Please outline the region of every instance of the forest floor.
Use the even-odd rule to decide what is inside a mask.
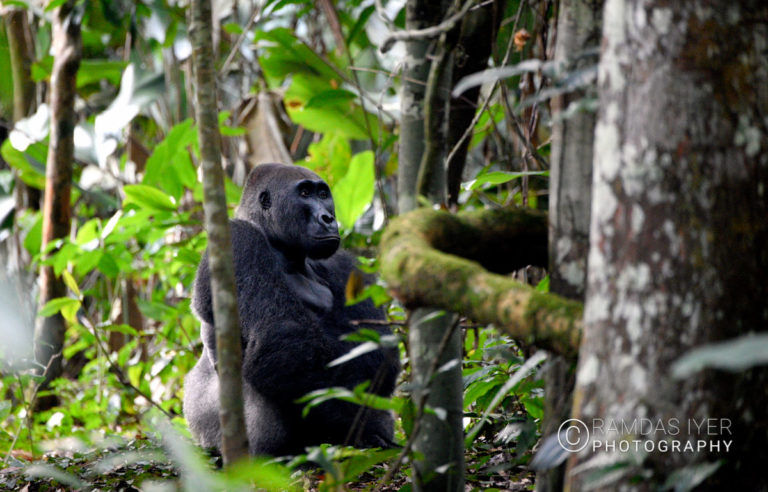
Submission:
[[[97,449],[85,452],[50,452],[35,460],[25,452],[13,452],[0,467],[0,491],[38,492],[80,490],[97,491],[142,492],[169,492],[183,489],[182,478],[178,467],[165,457],[163,450],[147,439],[138,439],[127,443],[119,448]],[[465,491],[478,490],[521,491],[534,489],[534,473],[523,466],[512,465],[508,451],[501,449],[491,449],[486,452],[467,454],[467,473]],[[292,476],[294,486],[300,490],[375,490],[388,491],[410,490],[410,478],[401,471],[387,484],[380,484],[386,469],[386,465],[378,465],[342,487],[328,487],[324,472],[318,469],[307,469],[295,472]],[[210,474],[220,465],[220,459],[209,457]]]

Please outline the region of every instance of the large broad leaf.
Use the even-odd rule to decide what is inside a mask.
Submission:
[[[194,189],[197,179],[195,170],[190,158],[188,148],[197,138],[192,119],[187,119],[173,127],[162,142],[156,146],[152,154],[147,160],[145,175],[141,183],[159,188],[179,200],[185,188]]]
[[[5,161],[19,172],[19,176],[22,181],[29,186],[41,190],[45,188],[45,169],[44,165],[47,149],[47,145],[39,142],[28,146],[23,153],[15,148],[9,138],[2,145],[0,153]]]
[[[160,190],[154,187],[146,185],[125,185],[124,190],[126,197],[124,201],[124,206],[131,204],[137,205],[138,207],[157,211],[176,211],[177,207],[171,198]]]
[[[348,170],[348,166],[352,156],[349,141],[346,137],[336,132],[327,132],[319,142],[314,142],[309,145],[308,152],[308,156],[302,161],[295,163],[312,170],[321,176],[328,184],[333,189],[338,182],[342,179]]]
[[[357,104],[347,96],[341,96],[345,91],[339,91],[321,77],[304,74],[294,74],[290,86],[286,91],[284,98],[286,109],[292,121],[316,132],[325,133],[331,130],[340,133],[349,138],[361,140],[368,139],[368,124],[372,128],[379,128],[374,116],[367,113]],[[367,125],[365,118],[370,118]]]
[[[345,229],[351,229],[359,218],[368,207],[373,199],[375,178],[374,165],[374,154],[370,150],[356,154],[351,160],[347,174],[336,184],[332,191],[336,208],[337,219]]]

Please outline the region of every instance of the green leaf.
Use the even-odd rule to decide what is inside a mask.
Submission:
[[[104,252],[101,257],[97,265],[98,269],[105,275],[109,278],[114,278],[120,273],[120,269],[112,254]]]
[[[535,287],[536,292],[541,292],[545,293],[549,292],[550,284],[550,279],[549,275],[546,275]]]
[[[157,211],[176,211],[177,208],[172,198],[167,195],[160,190],[152,186],[140,184],[141,185],[125,185],[124,190],[126,197],[123,204],[124,208],[130,204],[134,204],[140,208],[144,208]]]
[[[321,92],[311,97],[304,107],[304,109],[317,108],[322,108],[341,105],[343,106],[349,107],[348,103],[358,97],[353,93],[343,89],[330,89]]]
[[[78,246],[83,246],[91,240],[98,239],[99,235],[99,228],[101,222],[99,218],[95,218],[88,221],[80,227],[78,229],[75,242]]]
[[[310,143],[308,150],[308,156],[305,160],[295,163],[312,170],[322,177],[332,189],[344,176],[348,169],[348,165],[352,155],[348,138],[341,134],[336,132],[327,132],[319,142]]]
[[[197,175],[189,155],[189,146],[193,144],[197,138],[192,119],[187,119],[172,127],[164,139],[155,148],[151,156],[147,159],[145,174],[142,184],[156,187],[163,190],[178,200],[181,196],[185,187],[193,190],[197,181]]]
[[[361,451],[360,455],[351,457],[343,463],[344,469],[344,481],[353,481],[358,478],[361,474],[369,470],[374,466],[395,457],[400,453],[400,449],[385,449],[373,451],[369,450]]]
[[[28,154],[38,144],[28,147],[26,152],[22,152],[14,148],[8,138],[2,145],[0,153],[5,161],[12,167],[18,170],[20,179],[29,186],[41,190],[45,189],[45,180],[44,167],[35,165],[38,162]]]
[[[343,227],[348,230],[352,229],[355,223],[369,206],[374,196],[374,183],[375,179],[374,164],[374,155],[372,151],[365,151],[355,155],[350,162],[348,173],[336,185],[332,191],[336,208],[336,216]]]
[[[33,256],[40,253],[42,242],[42,214],[38,212],[37,217],[33,225],[27,232],[23,242],[25,249]]]
[[[74,258],[74,271],[77,276],[81,278],[95,269],[101,260],[104,251],[98,249],[93,251],[83,253]]]
[[[129,325],[123,324],[117,324],[113,325],[106,326],[106,331],[121,333],[129,335],[135,337],[139,336],[139,332],[136,329]]]
[[[327,80],[317,76],[302,74],[293,74],[291,84],[285,93],[284,98],[286,109],[290,117],[295,123],[300,124],[313,131],[320,133],[326,133],[330,129],[352,139],[365,140],[369,139],[368,126],[378,129],[378,123],[376,117],[366,112],[358,105],[347,101],[342,104],[317,104],[311,107],[307,104],[314,98],[324,93],[337,90],[337,86],[330,85]]]
[[[479,176],[474,180],[464,183],[463,188],[470,190],[475,190],[487,184],[494,185],[505,183],[515,179],[518,179],[524,176],[548,176],[550,171],[538,171],[516,172],[494,171]]]
[[[129,380],[134,387],[140,387],[142,379],[143,371],[143,365],[130,365],[127,369]]]
[[[43,317],[49,317],[57,313],[61,312],[62,316],[69,320],[74,317],[70,315],[79,309],[81,302],[77,299],[66,297],[52,299],[38,312],[38,316]]]
[[[46,12],[51,12],[66,2],[66,0],[51,0],[46,6],[44,10]]]
[[[77,283],[71,273],[67,270],[62,270],[62,278],[64,282],[71,291],[76,295],[78,299],[82,299],[82,295],[77,284]]]
[[[80,67],[77,73],[77,78],[76,85],[78,89],[90,84],[99,83],[105,79],[115,86],[119,86],[123,71],[127,65],[127,62],[102,59],[82,59]]]
[[[260,458],[251,458],[253,459],[240,461],[226,468],[223,473],[228,482],[233,485],[230,490],[234,490],[242,488],[242,484],[246,484],[259,490],[268,490],[272,491],[283,490],[295,490],[292,485],[291,472],[288,468],[271,460]]]

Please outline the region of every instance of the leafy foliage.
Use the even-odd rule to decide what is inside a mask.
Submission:
[[[73,234],[41,251],[42,219],[37,209],[14,210],[13,187],[23,184],[41,191],[44,187],[49,124],[46,106],[41,105],[36,114],[16,124],[0,153],[13,172],[0,170],[0,241],[8,245],[17,238],[31,269],[50,264],[68,287],[67,295],[48,303],[37,316],[59,313],[68,321],[64,354],[66,375],[41,392],[29,358],[24,366],[0,366],[0,449],[18,472],[0,476],[0,486],[11,488],[24,485],[23,464],[46,453],[51,462],[28,470],[47,483],[106,488],[132,487],[152,478],[185,484],[208,483],[212,489],[233,490],[255,483],[268,487],[316,487],[333,491],[352,481],[375,483],[406,460],[418,413],[406,381],[390,400],[367,393],[365,387],[324,389],[304,397],[308,408],[335,397],[397,413],[396,441],[405,448],[371,452],[321,445],[285,464],[252,462],[222,473],[214,471],[167,426],[150,432],[145,417],[153,408],[172,417],[183,428],[181,397],[183,379],[200,354],[199,323],[190,311],[189,292],[206,240],[202,222],[198,145],[183,62],[188,55],[185,10],[179,3],[163,0],[151,3],[87,2],[82,5],[84,59],[77,76],[79,123],[75,131],[77,159],[72,200]],[[334,3],[340,31],[335,33],[313,2],[269,0],[249,25],[250,11],[225,14],[217,59],[223,111],[221,121],[226,166],[233,180],[227,182],[227,199],[232,210],[239,199],[238,175],[245,161],[241,153],[249,91],[280,91],[290,125],[285,139],[296,162],[319,173],[331,186],[345,246],[359,251],[366,273],[377,271],[370,257],[393,205],[397,160],[398,54],[382,55],[377,49],[387,31],[371,2],[344,0]],[[476,487],[503,487],[504,478],[518,475],[537,436],[542,410],[542,385],[522,349],[492,329],[466,324],[463,367],[465,430],[477,429],[467,441],[469,479]],[[548,157],[547,135],[535,136],[545,126],[519,119],[521,95],[516,88],[531,71],[519,70],[496,87],[482,106],[470,137],[469,164],[460,202],[464,208],[517,204],[543,208],[548,172],[520,156],[523,146]],[[41,85],[49,82],[52,64],[48,15],[29,11],[36,24],[32,78]],[[394,325],[405,324],[405,312],[380,283],[363,288],[362,279],[351,279],[347,291],[350,303],[367,297],[386,307]],[[396,339],[381,340],[363,327],[355,336],[363,350],[382,344],[400,344],[402,359],[408,361],[401,328]],[[533,11],[519,2],[509,2],[505,16],[533,28]],[[395,2],[384,2],[393,27],[403,28],[404,8]],[[0,118],[9,119],[8,76],[0,81]],[[534,129],[526,147],[505,129],[516,125]],[[50,450],[74,438],[80,445],[55,459]],[[7,68],[7,36],[0,29],[0,68]],[[323,470],[316,475],[296,474],[286,482],[291,470],[311,467]],[[53,395],[58,404],[42,411],[35,402]],[[407,488],[407,470],[388,478]],[[506,47],[513,32],[503,29],[497,44]],[[515,63],[527,60],[531,52],[513,54]],[[439,416],[444,409],[426,407],[422,410]],[[493,62],[499,66],[506,53],[499,53]],[[106,444],[99,434],[119,441]],[[121,462],[108,469],[97,464]]]

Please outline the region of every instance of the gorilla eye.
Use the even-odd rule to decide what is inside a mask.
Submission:
[[[300,196],[304,198],[306,198],[310,196],[310,191],[306,188],[302,188],[300,191]]]
[[[318,194],[321,199],[324,199],[328,198],[329,194],[327,190],[323,189],[321,189]]]

